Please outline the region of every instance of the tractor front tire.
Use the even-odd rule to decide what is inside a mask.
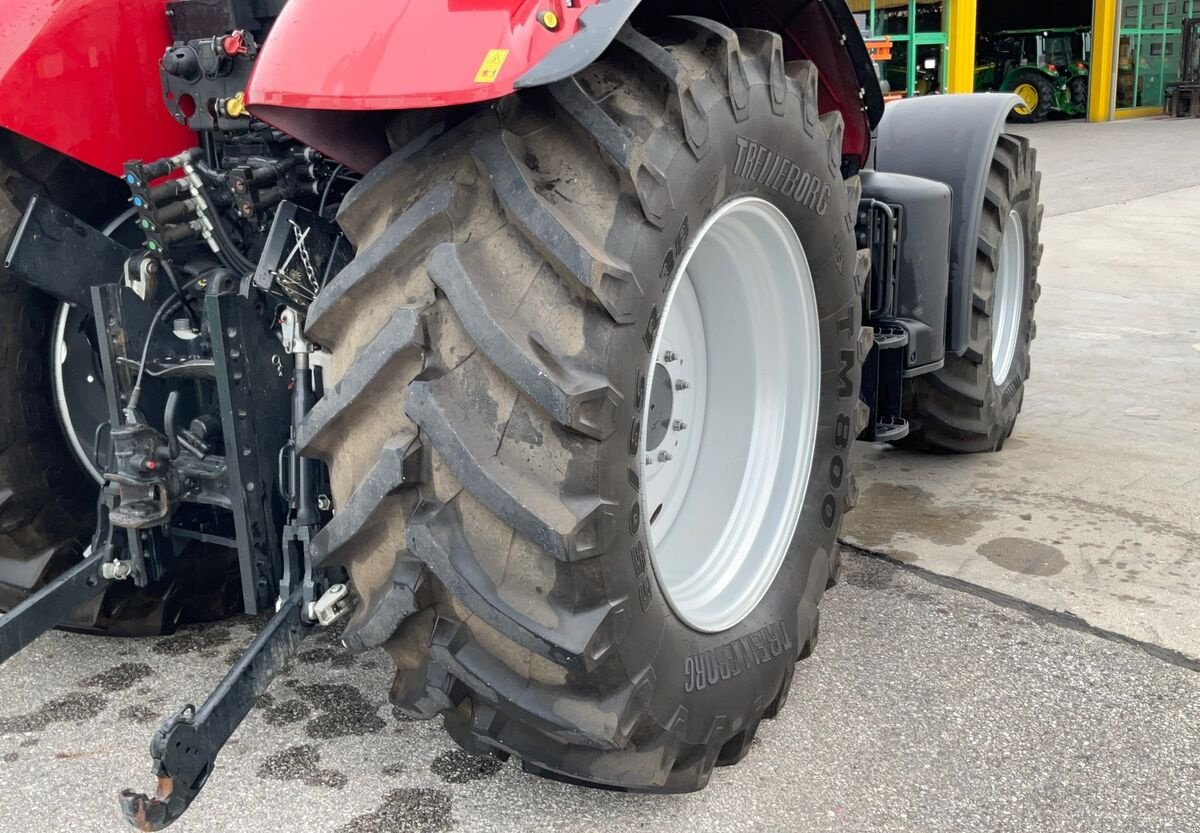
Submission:
[[[1036,123],[1044,121],[1055,107],[1056,96],[1053,84],[1043,73],[1033,70],[1026,70],[1013,77],[1010,90],[1020,96],[1024,103],[1013,110],[1009,120],[1015,123]]]
[[[1002,133],[992,158],[981,214],[971,301],[972,309],[968,347],[962,356],[947,354],[942,370],[913,379],[908,387],[906,411],[912,414],[912,433],[899,445],[933,452],[962,453],[999,451],[1013,430],[1023,402],[1025,384],[1030,372],[1030,345],[1037,332],[1033,314],[1040,292],[1038,273],[1043,248],[1039,241],[1043,212],[1039,199],[1041,176],[1036,169],[1036,152],[1025,137]]]
[[[746,754],[761,720],[775,716],[787,697],[796,661],[811,652],[818,635],[817,605],[836,566],[839,527],[855,496],[849,456],[864,413],[858,405],[861,360],[871,345],[870,330],[861,327],[861,291],[870,263],[855,247],[854,222],[861,185],[841,175],[842,119],[818,113],[818,78],[811,62],[785,63],[778,35],[680,18],[668,36],[651,39],[627,27],[601,61],[566,82],[503,99],[410,158],[399,152],[365,177],[345,201],[337,217],[358,253],[309,308],[306,334],[333,354],[325,391],[297,436],[303,452],[328,463],[336,515],[312,542],[315,556],[346,567],[360,601],[343,637],[352,650],[383,646],[398,666],[390,697],[408,715],[427,719],[441,714],[451,736],[467,750],[502,758],[517,754],[530,772],[597,787],[679,793],[703,788],[714,766],[735,763]],[[809,473],[794,480],[798,523],[780,537],[780,564],[748,611],[731,623],[704,629],[689,626],[668,600],[649,538],[655,507],[644,508],[644,409],[671,292],[706,222],[740,201],[782,219],[802,244],[814,294],[814,455]],[[798,367],[810,357],[762,354],[740,369]],[[757,478],[729,472],[734,487]],[[726,488],[720,480],[684,486]]]

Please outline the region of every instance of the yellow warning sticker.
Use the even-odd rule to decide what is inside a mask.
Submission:
[[[496,80],[509,54],[508,50],[495,49],[488,52],[481,65],[475,78],[475,83],[491,83]]]

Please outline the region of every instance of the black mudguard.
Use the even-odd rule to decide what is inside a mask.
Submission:
[[[925,97],[902,100],[888,106],[877,129],[874,162],[875,170],[911,175],[944,183],[952,189],[953,195],[949,288],[947,319],[947,351],[961,356],[968,342],[971,307],[971,283],[974,270],[980,218],[991,161],[1006,119],[1019,99],[1010,94],[976,94]]]

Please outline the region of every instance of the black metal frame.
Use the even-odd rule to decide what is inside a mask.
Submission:
[[[253,707],[258,696],[265,692],[279,671],[313,629],[303,618],[303,592],[297,589],[284,603],[198,710],[189,703],[160,726],[151,740],[152,769],[158,783],[154,797],[132,790],[121,791],[120,802],[125,819],[141,831],[161,830],[179,818],[196,798],[212,773],[218,753]]]
[[[40,635],[60,623],[66,614],[104,590],[112,582],[101,575],[101,567],[111,556],[106,550],[92,553],[0,618],[0,664],[17,653]]]
[[[263,258],[257,286],[251,275],[211,266],[190,282],[203,290],[202,304],[177,326],[195,328],[188,339],[176,339],[163,315],[188,303],[180,288],[143,282],[144,299],[122,282],[93,285],[98,276],[127,275],[131,262],[140,267],[146,258],[86,232],[76,235],[108,268],[96,271],[94,258],[62,258],[62,240],[80,224],[71,214],[42,201],[33,201],[8,259],[30,271],[32,282],[78,305],[88,300],[97,326],[97,345],[107,398],[108,452],[98,463],[107,481],[99,499],[97,527],[89,556],[0,619],[0,662],[8,658],[116,580],[132,580],[141,587],[161,576],[180,551],[178,538],[237,548],[245,611],[258,614],[281,600],[277,613],[198,711],[187,705],[159,728],[150,746],[159,788],[153,798],[128,790],[121,799],[126,818],[142,829],[159,829],[178,818],[202,789],[224,744],[323,613],[316,603],[330,583],[327,569],[313,567],[308,544],[324,519],[316,497],[324,479],[316,461],[299,458],[293,437],[318,392],[295,308],[270,278],[279,274],[287,246],[272,246]],[[291,206],[286,212],[290,229],[306,222],[308,245],[332,268],[343,259],[337,228]],[[176,511],[189,504],[227,511],[233,538],[189,525]],[[200,413],[186,428],[176,424],[182,391],[200,387],[208,391],[189,394]],[[147,403],[159,406],[165,400],[161,423],[143,416]],[[290,316],[291,336],[284,342],[279,311]],[[169,262],[156,265],[175,282]],[[219,420],[205,415],[210,404],[219,409]],[[306,268],[313,262],[305,249]]]
[[[242,580],[243,600],[247,613],[257,613],[273,605],[281,569],[280,531],[287,521],[286,505],[279,491],[274,464],[279,450],[286,445],[291,421],[289,383],[292,376],[292,358],[266,327],[267,302],[253,302],[237,293],[239,281],[232,275],[210,285],[205,301],[205,311],[212,343],[226,457],[227,473]]]

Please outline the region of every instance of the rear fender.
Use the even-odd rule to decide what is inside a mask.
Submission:
[[[462,0],[398,3],[375,0],[289,0],[259,54],[245,94],[252,114],[363,173],[384,159],[389,150],[383,128],[387,111],[452,107],[497,99],[513,93],[522,77],[553,52],[553,64],[564,66],[563,56],[569,53],[578,59],[602,52],[639,0]],[[377,114],[363,120],[363,112]]]
[[[591,25],[613,36],[638,0],[472,0],[394,3],[377,0],[291,0],[286,4],[257,60],[246,93],[250,105],[325,110],[388,110],[445,107],[497,99],[513,92],[519,79],[557,47],[591,42]]]
[[[953,195],[950,253],[950,287],[947,316],[947,350],[960,356],[965,352],[969,335],[973,281],[981,212],[992,158],[1006,119],[1021,99],[1012,94],[977,94],[973,95],[931,96],[900,100],[889,105],[878,127],[875,148],[875,168],[880,171],[920,177],[950,185]]]
[[[121,174],[123,161],[133,158],[155,159],[177,153],[196,144],[195,135],[174,121],[163,106],[157,63],[171,41],[164,0],[4,0],[0,37],[0,126],[109,173]]]
[[[861,37],[843,0],[790,0],[783,2],[749,0],[736,4],[681,3],[670,0],[464,0],[444,4],[435,2],[384,4],[379,0],[289,0],[263,46],[247,88],[247,102],[255,115],[361,172],[381,162],[389,150],[377,117],[362,120],[362,113],[451,107],[495,100],[520,89],[553,83],[577,72],[598,59],[636,9],[644,18],[680,12],[713,16],[730,25],[769,29],[784,34],[784,58],[814,60],[820,71],[820,111],[841,110],[845,122],[844,153],[861,166],[870,150],[870,131],[882,113],[883,100]]]

